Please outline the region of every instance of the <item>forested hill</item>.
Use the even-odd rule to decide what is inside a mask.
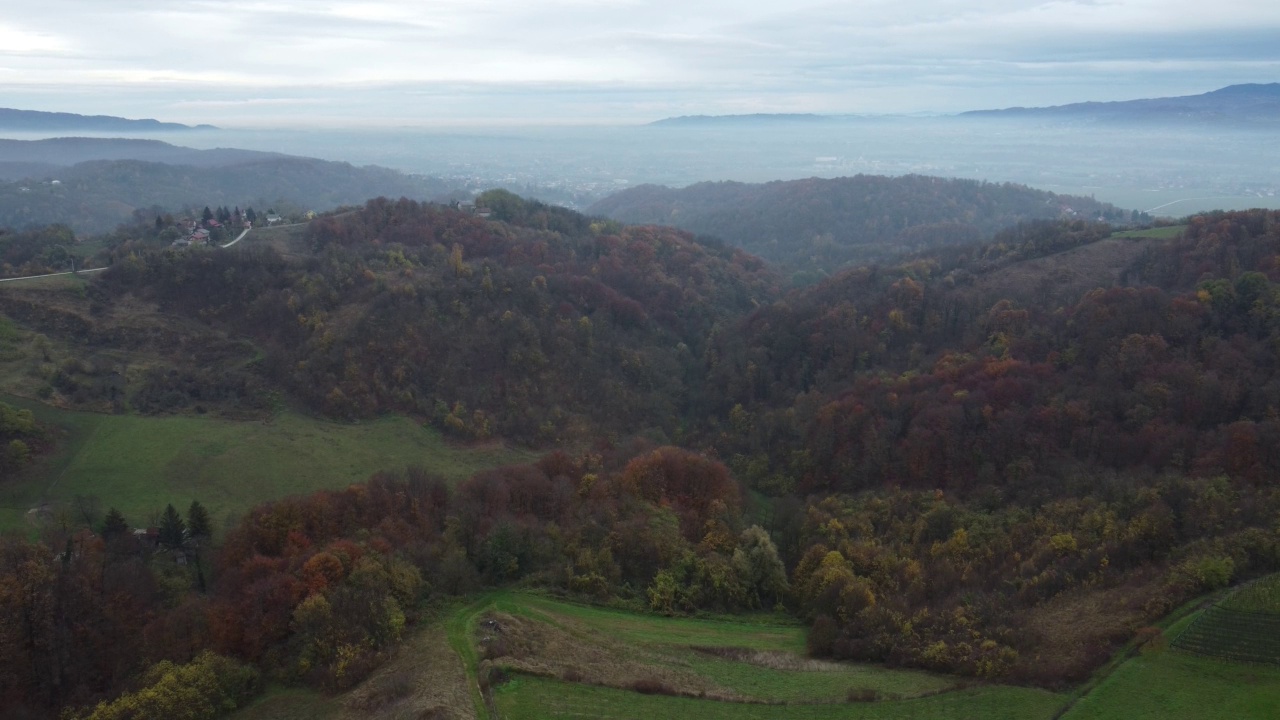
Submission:
[[[1074,472],[1227,473],[1260,482],[1280,461],[1280,364],[1273,349],[1280,340],[1280,219],[1272,210],[1195,217],[1179,239],[1105,239],[1106,228],[1043,225],[1039,231],[1010,231],[983,249],[966,248],[888,267],[854,269],[758,311],[712,343],[707,398],[715,403],[710,416],[738,414],[737,433],[726,434],[726,452],[758,457],[756,481],[851,491],[892,483],[957,490],[992,484],[1012,493],[1049,493]],[[1074,293],[1055,292],[1055,279],[1076,264],[1090,262],[1090,252],[1121,266],[1112,280],[1076,286]],[[1075,247],[1054,265],[1024,262]],[[1003,279],[1029,273],[1022,283]],[[1144,243],[1125,250],[1116,243]]]
[[[629,223],[669,224],[692,232],[714,235],[791,271],[830,272],[851,263],[880,261],[910,252],[948,244],[970,243],[988,239],[993,233],[1023,220],[1069,218],[1129,221],[1130,215],[1115,207],[1088,198],[1058,195],[1018,185],[921,176],[889,177],[860,175],[833,179],[811,179],[752,184],[734,182],[700,183],[681,189],[650,185],[628,189],[595,203],[588,211]]]
[[[385,196],[429,199],[448,194],[450,186],[439,180],[414,176],[377,166],[356,167],[347,163],[262,154],[236,155],[246,151],[206,151],[214,155],[193,155],[193,159],[209,165],[171,164],[133,160],[96,160],[54,170],[55,174],[0,184],[0,226],[18,229],[55,223],[66,224],[79,233],[101,233],[129,220],[136,209],[218,206],[292,207],[302,210],[320,210],[363,202],[372,197]]]
[[[701,353],[710,331],[775,298],[777,280],[760,260],[724,246],[703,244],[680,230],[594,222],[575,213],[493,190],[480,199],[507,222],[491,221],[439,205],[378,199],[353,212],[317,220],[306,231],[313,257],[304,263],[287,263],[271,252],[147,252],[129,243],[116,250],[117,260],[100,285],[111,299],[133,294],[252,341],[266,353],[262,365],[271,381],[317,412],[339,418],[365,418],[396,410],[429,419],[465,438],[503,437],[537,444],[649,429],[670,435],[681,427],[686,398],[698,384]]]

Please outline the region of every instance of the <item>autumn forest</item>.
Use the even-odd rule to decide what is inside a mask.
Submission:
[[[0,289],[0,355],[18,357],[7,338],[39,333],[50,347],[77,347],[75,359],[45,362],[26,399],[95,413],[214,417],[262,423],[284,407],[343,424],[404,415],[462,447],[500,443],[537,452],[537,461],[483,470],[458,483],[418,467],[387,467],[358,485],[269,501],[229,523],[157,494],[155,518],[123,516],[114,500],[0,537],[0,704],[12,718],[218,717],[279,684],[336,693],[356,686],[395,654],[398,642],[445,607],[485,589],[517,587],[668,616],[774,613],[804,624],[809,655],[1059,690],[1084,681],[1127,643],[1188,600],[1280,569],[1280,212],[1213,212],[1160,223],[1098,203],[1065,200],[1013,186],[915,177],[788,185],[781,201],[740,186],[701,189],[755,202],[756,218],[701,200],[698,232],[585,215],[494,189],[475,199],[486,211],[385,197],[326,213],[278,241],[177,249],[157,238],[162,224],[143,214],[95,242],[96,259],[109,267],[54,303],[16,283]],[[15,404],[0,403],[0,479],[32,472],[57,451],[63,432]],[[75,234],[58,226],[0,233],[4,270],[55,269]],[[812,208],[863,218],[847,237],[804,225],[791,246],[772,241]],[[615,201],[652,216],[666,196],[650,188]],[[877,193],[867,207],[834,200]]]

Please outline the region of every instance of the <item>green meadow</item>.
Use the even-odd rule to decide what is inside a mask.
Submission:
[[[103,509],[116,506],[134,526],[145,525],[152,514],[171,503],[183,510],[195,498],[207,507],[218,525],[262,502],[321,489],[341,488],[366,479],[374,472],[417,465],[455,482],[487,467],[530,461],[534,454],[501,446],[459,447],[446,443],[438,432],[405,417],[389,417],[358,423],[333,423],[289,411],[278,412],[268,421],[237,421],[194,416],[109,415],[61,410],[13,397],[4,401],[34,410],[39,420],[62,429],[57,450],[20,475],[0,484],[0,530],[25,526],[30,508],[46,506],[53,512],[70,506],[77,496],[97,496]]]
[[[812,660],[804,656],[805,627],[770,614],[737,618],[676,618],[565,602],[533,594],[501,593],[468,608],[469,626],[501,637],[511,656],[482,647],[481,678],[494,667],[504,670],[510,678],[491,687],[492,706],[500,718],[596,717],[607,718],[693,717],[704,718],[1051,718],[1064,703],[1065,696],[1043,690],[996,685],[969,686],[957,677],[873,665]]]
[[[1231,663],[1173,650],[1137,655],[1123,664],[1089,694],[1084,697],[1064,716],[1064,720],[1269,720],[1280,716],[1280,667]]]
[[[732,720],[776,719],[783,720],[1027,720],[1061,718],[1068,720],[1260,720],[1274,718],[1280,703],[1280,667],[1228,663],[1168,649],[1147,650],[1120,661],[1072,705],[1072,694],[1022,687],[968,682],[957,677],[871,665],[817,661],[803,657],[804,627],[776,616],[671,618],[647,613],[570,602],[535,593],[500,591],[476,596],[444,610],[410,636],[388,664],[352,691],[331,697],[305,690],[274,689],[231,720],[272,718],[465,717],[540,720],[547,718],[601,718],[647,720],[656,717]],[[1189,612],[1167,629],[1170,638],[1195,619],[1199,612]]]

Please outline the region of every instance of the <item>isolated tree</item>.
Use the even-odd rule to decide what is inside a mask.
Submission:
[[[187,522],[188,536],[194,539],[200,538],[201,539],[210,537],[212,533],[211,522],[207,511],[198,500],[193,500],[187,512]]]
[[[159,522],[159,542],[166,547],[179,548],[184,545],[186,527],[181,517],[172,504],[168,504]]]
[[[104,519],[102,527],[101,534],[104,538],[109,540],[122,535],[128,532],[128,525],[126,520],[122,514],[115,508],[111,507],[108,511]]]

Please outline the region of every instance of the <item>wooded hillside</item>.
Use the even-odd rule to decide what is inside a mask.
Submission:
[[[985,241],[998,231],[1022,221],[1059,218],[1129,222],[1132,214],[1089,198],[1053,194],[1018,185],[912,175],[896,178],[860,175],[853,177],[783,181],[758,184],[731,182],[706,182],[679,189],[648,185],[625,190],[596,203],[587,210],[628,223],[650,223],[676,226],[694,233],[714,235],[793,272],[806,271],[798,279],[829,273],[848,264],[889,260],[902,254],[947,245]]]

